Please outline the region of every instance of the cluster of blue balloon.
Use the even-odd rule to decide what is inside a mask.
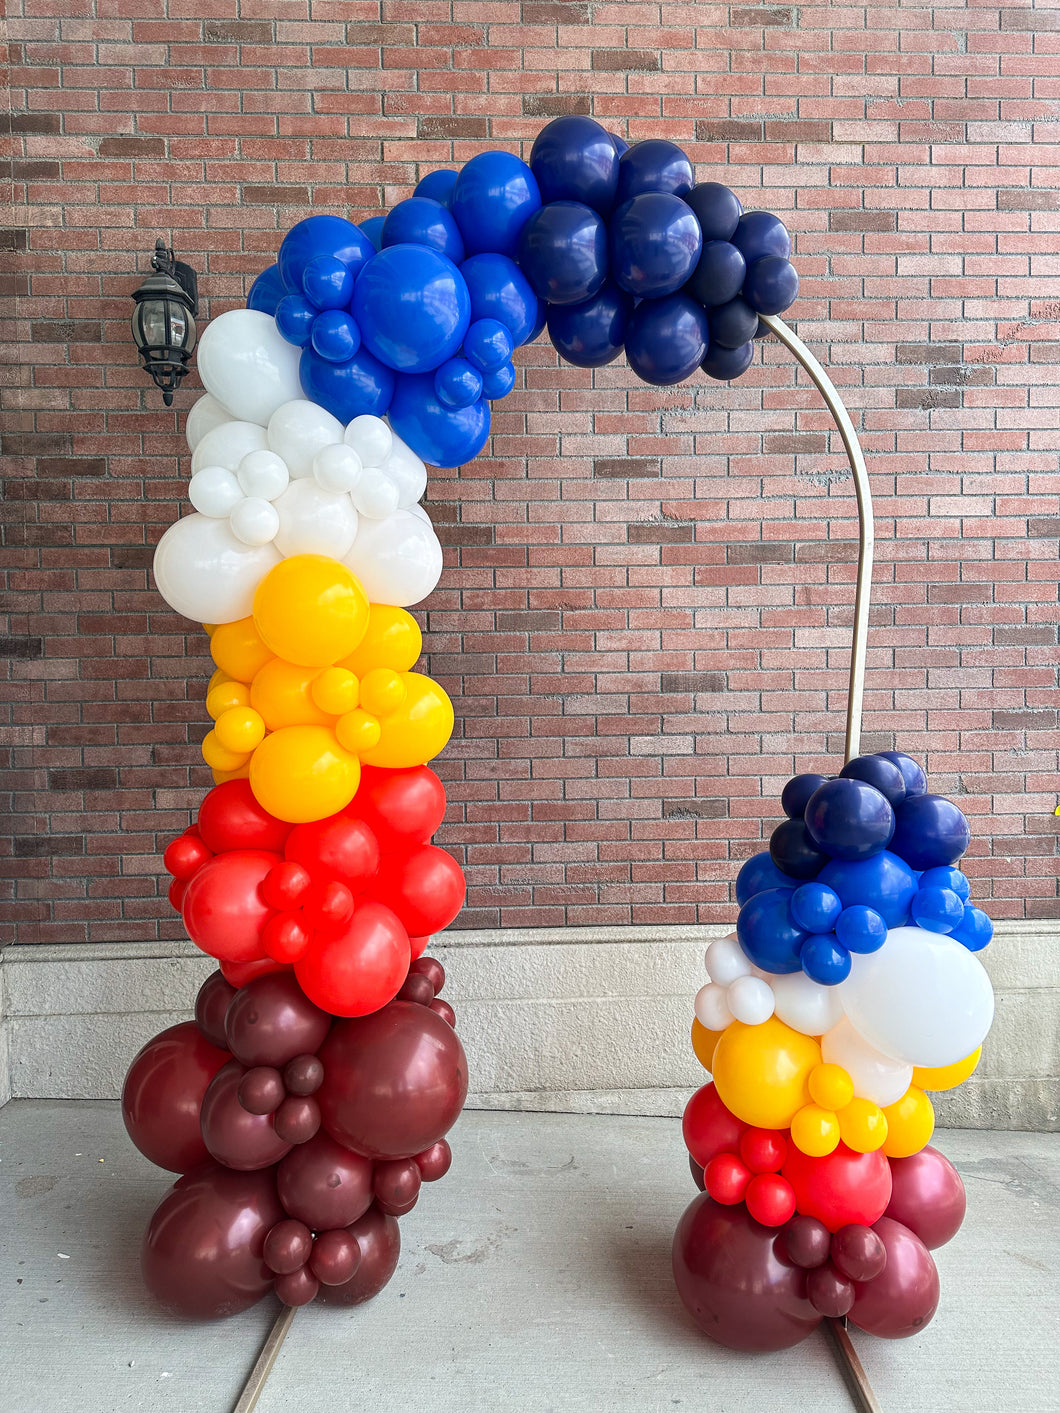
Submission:
[[[836,779],[810,773],[794,777],[784,788],[781,803],[787,818],[772,834],[769,849],[748,859],[737,878],[738,939],[746,955],[762,970],[775,973],[803,972],[822,985],[836,985],[850,974],[852,953],[871,953],[883,946],[888,929],[913,924],[926,930],[950,935],[973,952],[990,942],[993,927],[985,912],[969,903],[969,882],[955,864],[968,847],[970,833],[966,817],[950,800],[928,793],[923,769],[908,754],[886,752],[852,759]]]
[[[358,227],[336,216],[310,216],[285,235],[276,264],[253,284],[247,305],[275,316],[282,337],[303,350],[299,371],[304,394],[345,422],[364,413],[388,417],[395,431],[429,464],[450,467],[472,459],[483,448],[490,429],[489,401],[505,396],[516,382],[511,354],[546,327],[559,354],[578,367],[602,367],[625,351],[636,375],[655,385],[677,384],[699,370],[724,381],[743,373],[753,360],[753,340],[766,332],[758,315],[782,313],[795,298],[799,282],[789,259],[791,241],[781,220],[764,211],[744,213],[734,193],[714,182],[696,184],[691,161],[675,143],[655,138],[630,146],[588,117],[563,117],[545,126],[533,145],[529,165],[508,152],[484,152],[458,171],[436,171],[419,182],[412,197]]]

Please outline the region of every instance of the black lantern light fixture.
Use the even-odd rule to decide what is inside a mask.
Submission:
[[[188,370],[196,339],[195,317],[198,313],[197,276],[193,268],[175,259],[173,251],[159,237],[151,262],[152,272],[132,295],[135,305],[131,323],[133,336],[143,365],[163,394],[164,403],[170,407],[175,392]]]

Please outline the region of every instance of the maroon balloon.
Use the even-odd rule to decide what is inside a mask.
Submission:
[[[890,1160],[892,1179],[892,1197],[885,1215],[912,1230],[929,1249],[936,1249],[952,1239],[960,1227],[966,1211],[966,1197],[963,1183],[957,1171],[947,1158],[935,1148],[928,1146],[913,1156]]]
[[[284,1068],[283,1077],[287,1091],[291,1094],[307,1096],[315,1093],[323,1081],[323,1066],[317,1056],[308,1054],[294,1057]]]
[[[903,1225],[884,1216],[873,1226],[886,1246],[887,1258],[882,1272],[872,1281],[855,1283],[855,1302],[848,1319],[867,1332],[885,1338],[905,1338],[917,1333],[929,1323],[937,1307],[940,1291],[938,1273],[930,1253],[919,1237]]]
[[[705,1190],[705,1186],[704,1169],[699,1165],[691,1154],[689,1154],[689,1167],[694,1183],[701,1192]]]
[[[815,1218],[798,1214],[786,1224],[780,1235],[780,1244],[785,1256],[797,1266],[807,1269],[817,1268],[828,1260],[832,1235],[824,1223]]]
[[[437,958],[424,956],[413,961],[409,972],[425,976],[430,982],[436,995],[442,991],[446,978],[444,966]]]
[[[303,1144],[308,1141],[318,1132],[321,1122],[319,1106],[312,1096],[291,1095],[284,1099],[276,1111],[274,1117],[275,1132],[285,1141],[294,1144]]]
[[[272,1114],[260,1115],[249,1113],[239,1101],[239,1089],[246,1071],[238,1061],[230,1061],[215,1077],[208,1088],[202,1104],[201,1119],[202,1136],[208,1150],[216,1161],[236,1170],[251,1171],[271,1166],[289,1152],[291,1146],[275,1133]]]
[[[435,998],[435,991],[429,979],[422,974],[410,972],[398,993],[397,999],[407,1001],[427,1007]]]
[[[200,1110],[211,1080],[231,1060],[227,1052],[209,1043],[194,1021],[187,1021],[166,1029],[147,1043],[134,1058],[125,1079],[122,1097],[122,1114],[128,1134],[141,1153],[158,1166],[181,1174],[211,1160],[200,1129]]]
[[[144,1280],[150,1293],[169,1314],[189,1319],[217,1319],[244,1311],[263,1297],[272,1286],[273,1277],[262,1256],[266,1232],[283,1216],[272,1172],[235,1172],[212,1164],[180,1178],[153,1214],[143,1240],[141,1263]]]
[[[855,1299],[855,1291],[853,1282],[836,1270],[830,1261],[807,1272],[806,1281],[807,1295],[815,1310],[823,1316],[831,1318],[842,1318],[851,1310]]]
[[[415,1206],[423,1180],[415,1159],[405,1159],[377,1163],[373,1175],[373,1191],[377,1201],[383,1210],[394,1216],[404,1215]]]
[[[275,1292],[283,1304],[297,1308],[310,1303],[316,1296],[321,1288],[319,1282],[312,1274],[308,1267],[304,1266],[291,1273],[276,1277]]]
[[[427,1149],[449,1130],[461,1111],[467,1092],[467,1065],[462,1045],[452,1028],[430,1008],[396,1000],[365,1018],[338,1020],[320,1051],[326,1075],[318,1096],[325,1128],[344,1145],[369,1157],[380,1159],[410,1157]]]
[[[236,988],[227,981],[220,970],[212,973],[200,987],[195,1003],[195,1020],[203,1034],[212,1044],[221,1048],[228,1048],[224,1022],[227,1009],[236,992]]]
[[[456,1021],[455,1011],[444,999],[437,997],[429,1003],[428,1009],[443,1018],[448,1025],[455,1029]]]
[[[821,1318],[805,1296],[805,1272],[778,1257],[774,1247],[776,1231],[753,1220],[744,1205],[722,1206],[704,1193],[696,1197],[678,1224],[673,1246],[673,1271],[679,1294],[693,1320],[714,1340],[736,1350],[769,1351],[790,1347],[808,1336],[819,1324]]]
[[[886,1264],[886,1249],[880,1236],[871,1228],[856,1223],[839,1229],[831,1238],[830,1251],[831,1259],[841,1274],[850,1280],[866,1282],[876,1279]]]
[[[276,1174],[279,1196],[288,1214],[318,1231],[347,1226],[359,1218],[372,1204],[372,1164],[365,1158],[343,1147],[322,1130],[309,1141],[295,1148],[282,1162]]]
[[[268,1065],[281,1068],[297,1056],[316,1052],[329,1030],[332,1018],[306,998],[292,971],[281,971],[257,977],[239,990],[228,1009],[225,1026],[229,1049],[246,1066]]]
[[[447,1173],[452,1163],[452,1152],[449,1144],[443,1139],[432,1145],[422,1153],[417,1154],[415,1159],[423,1181],[428,1182],[437,1181]]]
[[[268,1066],[257,1066],[246,1071],[241,1080],[238,1091],[239,1102],[250,1114],[261,1115],[273,1113],[283,1101],[286,1095],[283,1079],[278,1070]]]
[[[292,1274],[308,1262],[313,1249],[313,1239],[311,1231],[304,1223],[291,1219],[283,1219],[271,1228],[265,1239],[263,1251],[264,1258],[270,1269],[278,1275]]]
[[[311,1272],[322,1285],[335,1286],[344,1284],[352,1278],[357,1269],[361,1258],[359,1246],[355,1237],[344,1227],[320,1233],[313,1246],[309,1262]]]
[[[400,1235],[398,1221],[373,1205],[359,1220],[350,1226],[349,1233],[356,1240],[360,1253],[360,1261],[352,1278],[339,1286],[321,1286],[321,1298],[324,1303],[351,1307],[369,1300],[385,1287],[396,1270],[400,1253]]]

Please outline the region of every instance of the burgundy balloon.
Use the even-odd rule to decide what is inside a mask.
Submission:
[[[266,1065],[282,1067],[297,1056],[317,1051],[328,1033],[332,1018],[306,998],[292,971],[270,972],[252,980],[240,990],[229,1006],[225,1026],[229,1049],[244,1064],[249,1066]]]
[[[350,1280],[356,1271],[361,1258],[360,1249],[356,1239],[346,1227],[320,1232],[313,1246],[309,1262],[311,1272],[322,1285],[335,1286],[341,1285]]]
[[[142,1154],[157,1165],[175,1172],[186,1172],[210,1160],[201,1132],[199,1117],[203,1099],[215,1075],[230,1061],[228,1053],[207,1041],[195,1022],[190,1021],[168,1028],[146,1043],[134,1058],[125,1079],[122,1096],[122,1114],[129,1136]]]
[[[274,1067],[258,1066],[246,1071],[239,1084],[238,1093],[239,1102],[247,1112],[256,1115],[272,1114],[279,1106],[285,1097],[286,1092],[282,1076]]]
[[[391,1215],[400,1216],[410,1211],[417,1201],[423,1177],[414,1158],[376,1163],[373,1177],[373,1191],[380,1206]]]
[[[830,1261],[809,1271],[806,1278],[806,1293],[815,1310],[823,1316],[830,1318],[842,1318],[852,1309],[855,1298],[854,1283],[835,1269]]]
[[[321,1122],[320,1108],[315,1099],[310,1096],[293,1095],[284,1099],[275,1113],[274,1122],[276,1133],[285,1141],[292,1144],[303,1144],[309,1140],[318,1132]]]
[[[365,1156],[378,1159],[410,1157],[430,1147],[451,1128],[462,1108],[467,1092],[467,1063],[461,1043],[452,1028],[430,1008],[396,1000],[366,1017],[337,1021],[320,1051],[326,1074],[318,1096],[325,1128],[336,1140]]]
[[[310,1095],[316,1092],[323,1080],[323,1066],[317,1056],[310,1054],[305,1054],[296,1057],[287,1063],[283,1072],[284,1083],[288,1093],[298,1095]]]
[[[428,1009],[438,1015],[451,1027],[455,1029],[456,1021],[455,1011],[444,999],[437,997],[429,1003]]]
[[[929,1250],[913,1232],[893,1219],[882,1217],[873,1227],[882,1239],[886,1250],[886,1263],[880,1275],[870,1282],[855,1282],[855,1303],[848,1317],[852,1322],[869,1333],[885,1338],[905,1338],[917,1333],[929,1323],[937,1307],[940,1290],[938,1274]]]
[[[141,1263],[144,1281],[153,1297],[171,1315],[197,1320],[222,1318],[249,1308],[267,1293],[274,1279],[262,1256],[266,1234],[283,1215],[272,1172],[235,1172],[212,1164],[180,1178],[153,1214],[142,1242]]]
[[[911,1157],[890,1160],[892,1179],[892,1198],[885,1215],[912,1230],[929,1249],[936,1249],[950,1240],[960,1228],[966,1209],[966,1197],[963,1183],[957,1171],[947,1158],[935,1148],[928,1146]]]
[[[866,1282],[875,1279],[885,1267],[887,1256],[886,1249],[880,1236],[871,1228],[856,1223],[839,1229],[832,1237],[830,1251],[832,1261],[841,1274],[850,1280]]]
[[[347,1226],[362,1216],[372,1203],[372,1164],[365,1158],[344,1148],[322,1130],[306,1143],[294,1148],[282,1162],[277,1173],[278,1193],[287,1213],[318,1231]]]
[[[265,1239],[263,1251],[264,1258],[270,1269],[278,1275],[292,1274],[308,1262],[313,1250],[313,1238],[310,1229],[303,1223],[286,1217],[270,1229]]]
[[[211,1044],[221,1048],[228,1048],[224,1023],[228,1006],[236,993],[236,988],[227,981],[219,970],[212,973],[201,986],[197,995],[194,1008],[195,1020],[203,1034]]]
[[[283,1304],[297,1308],[310,1303],[316,1296],[321,1288],[319,1282],[312,1274],[308,1267],[304,1266],[292,1273],[276,1277],[274,1291]]]
[[[705,1190],[704,1170],[695,1160],[690,1154],[689,1156],[689,1168],[695,1184],[701,1192]]]
[[[443,1138],[416,1156],[415,1160],[424,1182],[437,1181],[447,1173],[452,1163],[452,1152],[449,1144]]]
[[[397,1267],[400,1251],[400,1234],[397,1220],[382,1211],[374,1204],[359,1220],[350,1226],[349,1233],[356,1240],[360,1253],[360,1261],[352,1278],[339,1286],[322,1286],[321,1297],[323,1303],[353,1307],[372,1298],[388,1284]]]
[[[781,1260],[774,1249],[776,1231],[753,1220],[744,1205],[721,1206],[703,1192],[693,1200],[678,1225],[673,1244],[673,1271],[679,1294],[693,1320],[714,1340],[736,1350],[769,1351],[790,1347],[809,1335],[819,1324],[821,1318],[805,1297],[805,1276],[800,1269]]]
[[[397,999],[414,1003],[423,1006],[428,1006],[435,998],[435,991],[429,979],[422,974],[410,972],[397,995]]]
[[[287,1154],[291,1146],[275,1132],[272,1115],[258,1115],[248,1112],[239,1101],[239,1090],[245,1071],[238,1061],[230,1061],[212,1080],[203,1100],[201,1114],[202,1137],[211,1156],[227,1167],[241,1171],[252,1171],[271,1166]]]
[[[829,1257],[831,1235],[824,1223],[813,1217],[798,1215],[790,1220],[782,1230],[780,1237],[781,1247],[788,1259],[800,1268],[809,1269],[821,1266]]]
[[[417,959],[411,964],[410,972],[425,976],[430,982],[436,995],[442,991],[446,978],[444,966],[437,958],[424,956]]]

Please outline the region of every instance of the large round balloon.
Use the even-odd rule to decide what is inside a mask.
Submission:
[[[855,1153],[841,1142],[833,1152],[823,1156],[809,1156],[791,1144],[781,1173],[791,1184],[795,1192],[798,1213],[819,1219],[832,1233],[851,1223],[870,1226],[878,1220],[886,1209],[891,1195],[891,1179],[888,1160],[880,1150],[867,1153]]]
[[[246,617],[250,612],[256,587],[262,577],[281,559],[278,550],[270,543],[252,547],[240,542],[230,530],[227,520],[196,513],[178,520],[165,531],[156,548],[153,564],[155,583],[163,599],[175,612],[199,622],[224,623]]]
[[[260,886],[267,874],[280,861],[278,853],[256,850],[237,850],[214,856],[193,875],[184,894],[181,906],[182,917],[190,938],[207,954],[225,961],[251,961],[263,955],[262,930],[271,913],[260,892]]]
[[[132,1061],[125,1079],[121,1100],[123,1121],[130,1138],[143,1155],[159,1166],[182,1174],[210,1159],[202,1137],[199,1119],[203,1098],[214,1076],[231,1058],[227,1051],[209,1042],[192,1020],[168,1028],[146,1043]]]
[[[230,1004],[225,1019],[225,1032],[229,1049],[247,1067],[265,1066],[281,1068],[297,1056],[315,1053],[330,1030],[331,1016],[307,999],[290,970],[256,977],[241,988]]]
[[[808,1077],[821,1060],[820,1046],[815,1039],[794,1030],[773,1016],[758,1025],[749,1025],[736,1021],[726,1028],[713,1056],[713,1077],[720,1099],[736,1117],[757,1128],[787,1128],[798,1110],[809,1102]]]
[[[333,1016],[359,1017],[377,1011],[395,996],[406,978],[411,958],[409,936],[394,912],[382,903],[368,899],[358,903],[348,921],[341,929],[320,939],[296,960],[295,971],[299,984],[311,1000]]]
[[[259,310],[243,309],[225,312],[208,323],[198,343],[197,366],[203,385],[235,418],[266,425],[273,412],[284,403],[301,395],[298,374],[299,351],[284,339],[271,316]]]
[[[542,129],[535,140],[531,153],[530,164],[544,202],[575,201],[586,205],[606,217],[614,204],[619,172],[619,155],[609,133],[596,120],[581,116],[563,116],[553,120]]]
[[[341,422],[346,422],[363,415],[382,416],[389,408],[393,395],[395,379],[393,371],[363,346],[347,361],[337,364],[323,358],[311,347],[304,348],[299,363],[300,388],[306,396]]]
[[[647,139],[634,144],[620,157],[615,201],[617,206],[642,193],[669,193],[684,197],[691,191],[695,180],[692,162],[677,144],[665,139]]]
[[[631,315],[625,336],[626,353],[630,366],[637,375],[648,383],[665,386],[681,382],[697,370],[707,352],[709,335],[708,316],[701,304],[683,293],[674,293],[664,298],[642,300]]]
[[[921,794],[907,799],[898,807],[892,849],[914,869],[923,870],[955,863],[966,852],[970,839],[970,829],[964,813],[948,799],[930,794]]]
[[[442,849],[426,844],[404,853],[383,858],[376,876],[370,885],[372,895],[393,910],[410,936],[425,936],[440,932],[454,920],[463,905],[467,886],[458,863]]]
[[[360,1260],[354,1275],[346,1282],[338,1286],[322,1285],[319,1296],[323,1303],[349,1307],[360,1304],[374,1297],[391,1279],[397,1267],[400,1251],[399,1222],[392,1216],[384,1213],[375,1204],[347,1229],[356,1241],[360,1252]]]
[[[447,468],[459,466],[474,459],[484,447],[490,433],[490,412],[487,402],[481,398],[459,410],[448,407],[437,398],[433,374],[398,376],[389,412],[391,426],[423,461],[430,465]]]
[[[319,257],[330,257],[347,266],[353,276],[357,276],[374,253],[371,242],[357,226],[343,218],[328,214],[318,214],[302,220],[289,231],[281,243],[278,258],[279,271],[285,287],[290,293],[303,294],[306,269]]]
[[[429,596],[439,581],[443,566],[443,555],[440,543],[428,518],[411,506],[380,520],[361,518],[355,542],[343,561],[357,576],[373,604],[407,607],[417,604]]]
[[[521,232],[518,255],[519,263],[536,295],[551,304],[580,304],[595,296],[603,286],[608,274],[607,227],[599,214],[588,205],[563,199],[538,209]]]
[[[201,801],[197,818],[197,827],[203,842],[214,854],[239,849],[281,851],[291,829],[290,825],[273,817],[257,803],[247,779],[228,781],[213,788]]]
[[[445,790],[439,777],[425,765],[401,770],[364,767],[358,792],[346,813],[363,821],[369,826],[384,851],[407,851],[414,845],[426,844],[441,823],[446,809]]]
[[[436,250],[458,265],[465,259],[465,244],[450,210],[438,201],[422,195],[415,195],[396,204],[385,218],[381,235],[381,248],[399,244],[415,243]]]
[[[703,247],[700,227],[690,207],[678,196],[668,193],[644,192],[619,206],[609,224],[611,273],[620,286],[638,298],[659,298],[679,290],[696,269]]]
[[[887,1255],[883,1271],[870,1282],[855,1282],[855,1303],[849,1314],[850,1321],[867,1332],[883,1338],[905,1338],[916,1334],[930,1322],[938,1305],[940,1286],[937,1269],[928,1249],[914,1233],[897,1221],[884,1217],[875,1223],[874,1230],[884,1243]]]
[[[581,304],[552,306],[548,314],[548,332],[554,347],[567,362],[580,367],[597,367],[607,365],[621,354],[627,329],[634,306],[634,298],[612,283],[607,283],[593,298]]]
[[[952,1163],[937,1149],[927,1145],[920,1152],[908,1157],[891,1159],[892,1193],[885,1215],[908,1228],[931,1250],[948,1242],[959,1230],[966,1211],[966,1196],[962,1179]]]
[[[522,271],[509,256],[494,253],[483,253],[469,257],[460,267],[469,291],[472,322],[487,318],[495,318],[508,328],[517,347],[527,341],[538,318],[538,299]]]
[[[273,1114],[258,1115],[248,1112],[239,1101],[238,1090],[247,1070],[234,1059],[218,1072],[206,1092],[202,1106],[201,1121],[203,1139],[210,1154],[216,1161],[233,1170],[250,1171],[271,1167],[290,1150],[291,1145],[280,1138],[273,1127]]]
[[[434,369],[457,352],[470,322],[470,299],[466,284],[455,264],[441,253],[418,245],[406,244],[384,248],[368,263],[358,279],[354,290],[353,313],[368,350],[386,366],[403,373],[424,373]]]
[[[468,255],[487,252],[509,255],[514,253],[523,227],[541,205],[541,196],[536,179],[530,168],[514,155],[501,151],[479,153],[468,161],[460,171],[449,194],[448,206],[461,232]]]
[[[370,1160],[345,1148],[321,1130],[309,1141],[294,1148],[281,1163],[277,1172],[278,1194],[288,1215],[318,1231],[347,1226],[363,1215],[372,1203],[372,1164]]]

